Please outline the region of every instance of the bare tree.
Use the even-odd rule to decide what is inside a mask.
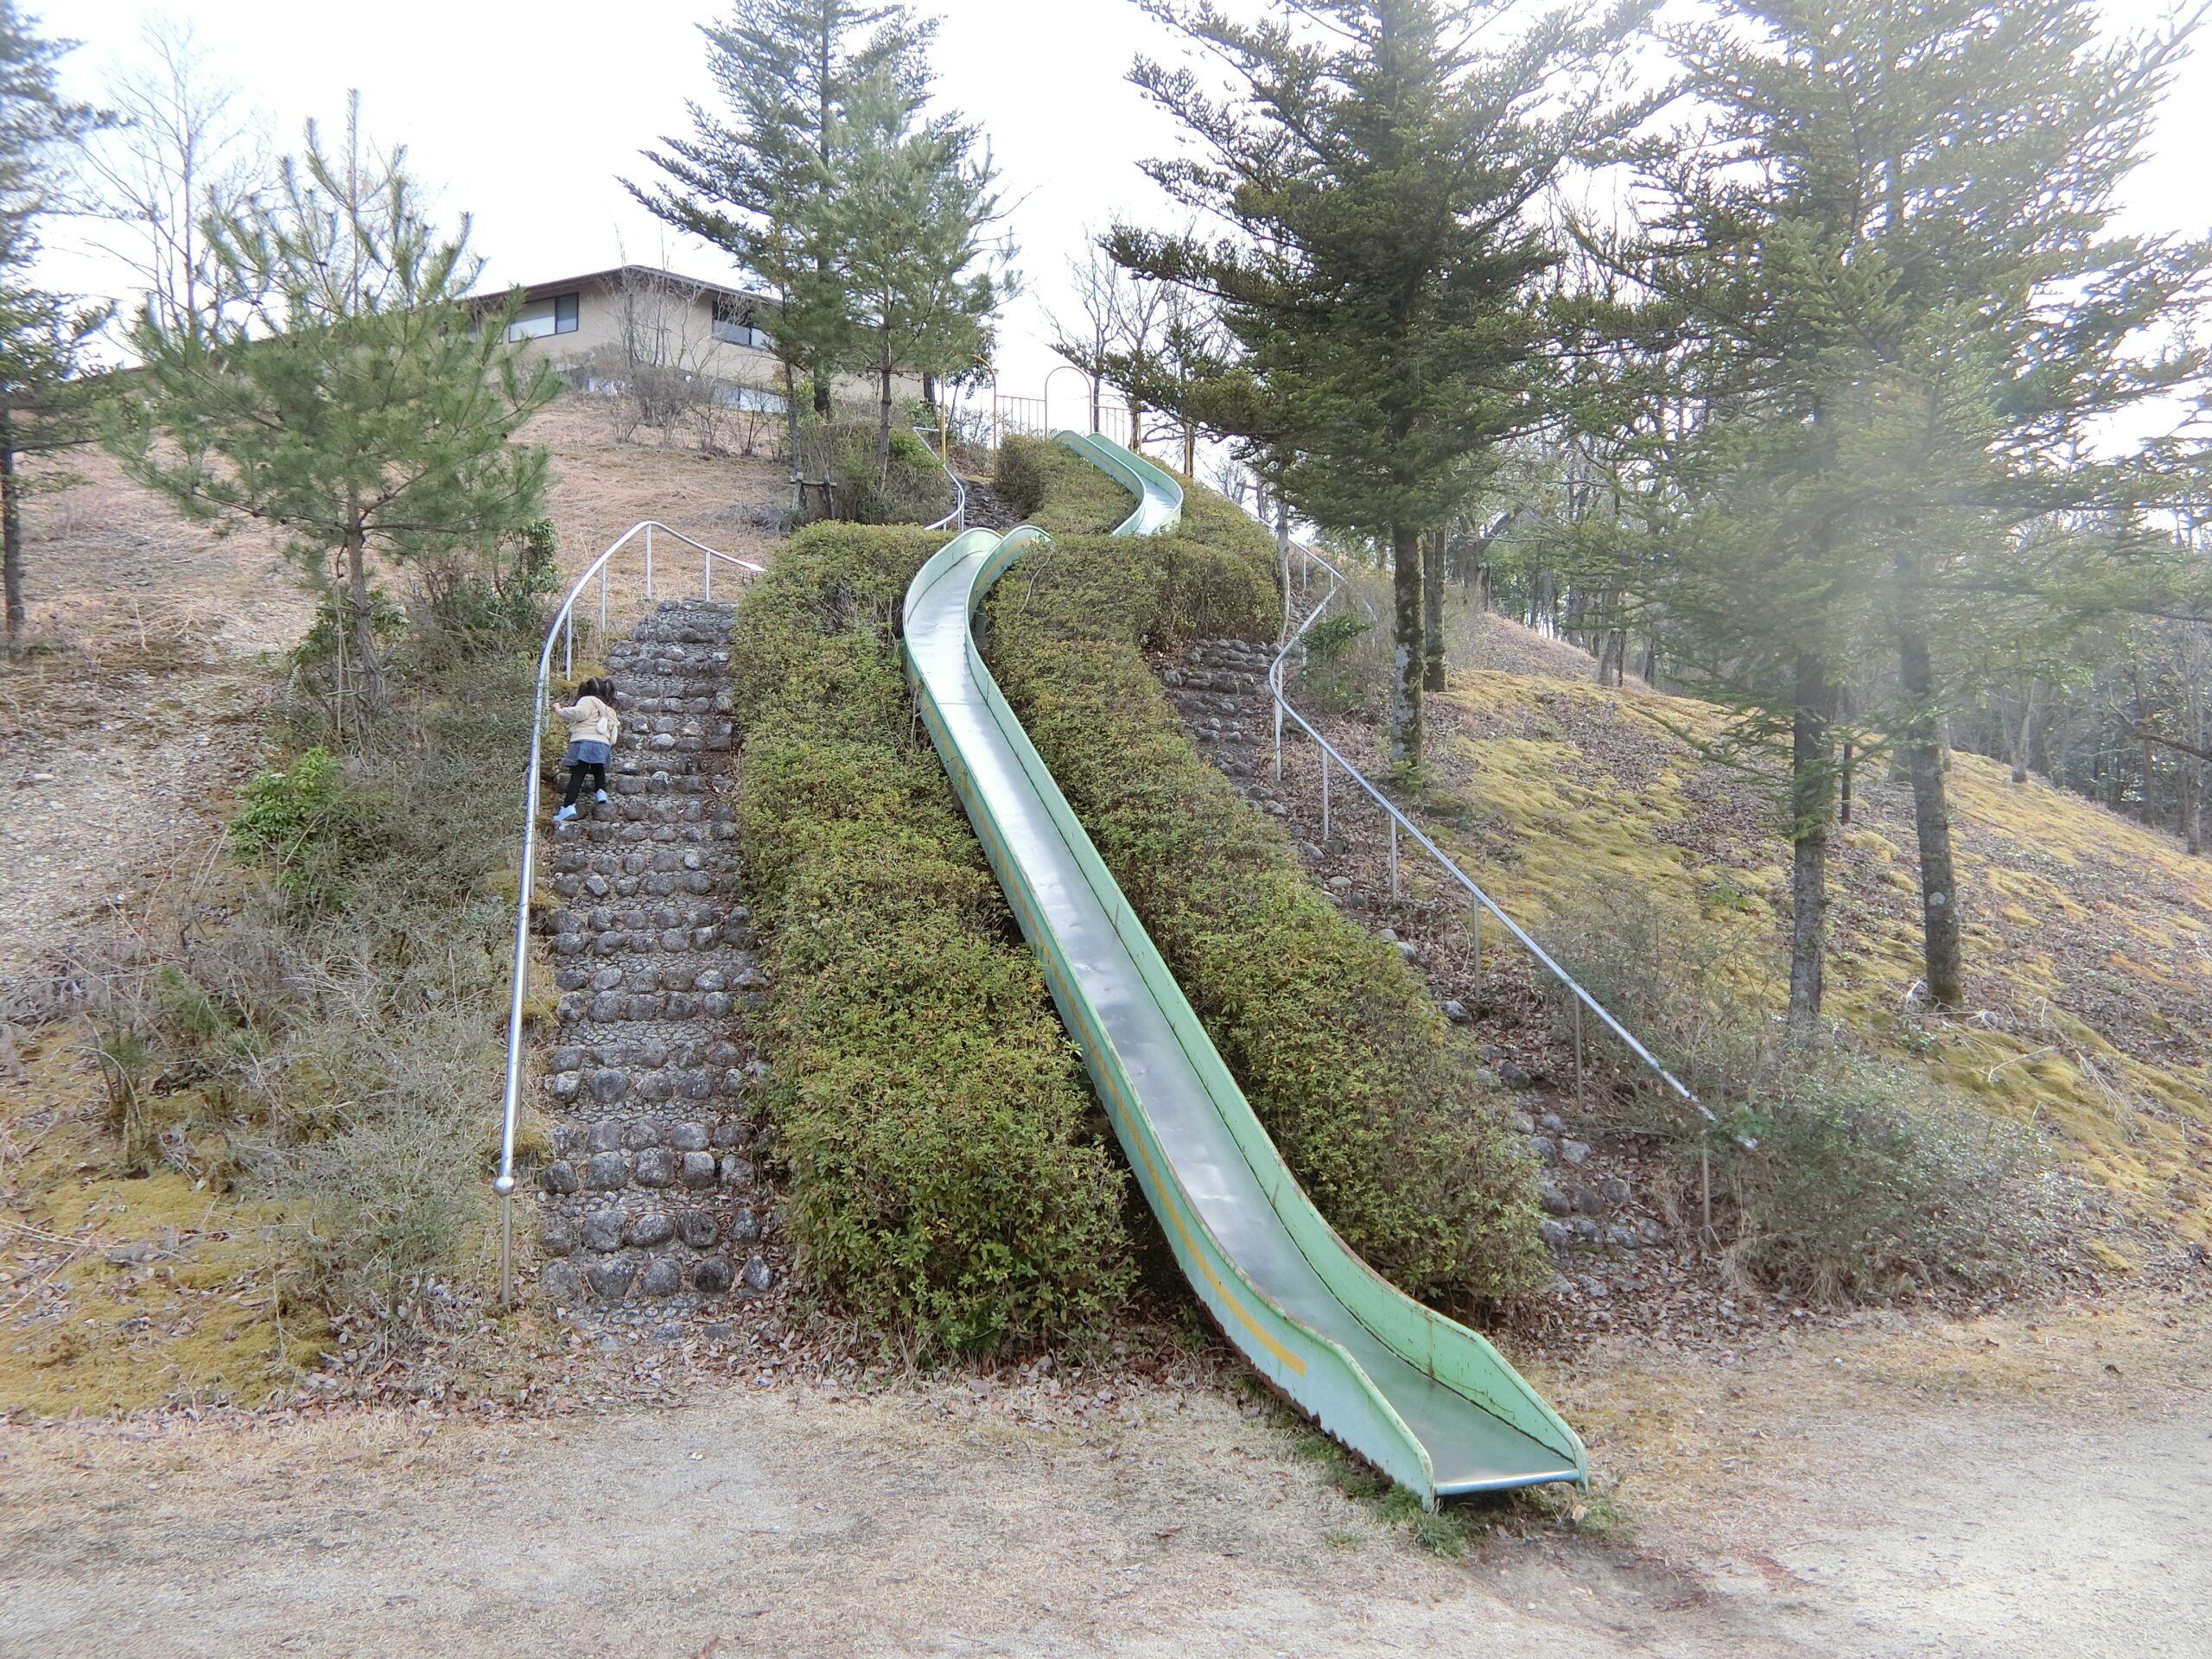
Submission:
[[[92,211],[131,230],[131,245],[101,249],[129,264],[141,276],[145,299],[166,324],[200,313],[210,290],[204,224],[233,218],[274,176],[265,130],[235,86],[214,77],[190,22],[156,15],[142,25],[146,59],[142,67],[118,75],[108,91],[120,123],[92,148],[90,169],[96,197]]]
[[[585,387],[607,396],[618,440],[632,442],[641,427],[656,431],[664,448],[687,441],[706,453],[760,454],[769,441],[773,422],[785,412],[784,397],[731,370],[731,355],[714,330],[720,290],[662,271],[626,266],[616,296],[620,335],[583,355],[570,369]]]

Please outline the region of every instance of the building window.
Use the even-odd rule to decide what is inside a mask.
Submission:
[[[527,302],[507,329],[507,340],[515,341],[576,332],[579,327],[579,293],[546,296]]]
[[[719,341],[763,350],[771,349],[771,337],[754,325],[752,305],[739,296],[716,295],[712,302],[712,334]]]

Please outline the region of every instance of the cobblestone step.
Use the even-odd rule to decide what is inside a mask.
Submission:
[[[743,1011],[761,1001],[765,982],[753,952],[729,806],[705,759],[730,747],[727,636],[732,607],[683,601],[650,613],[606,654],[625,728],[609,766],[607,801],[581,803],[578,817],[550,827],[547,882],[556,900],[539,920],[558,994],[538,1094],[553,1128],[553,1156],[537,1173],[542,1292],[572,1319],[617,1325],[707,1316],[773,1283],[765,1258],[768,1194],[759,1184],[752,1111],[760,1077],[733,1037]]]

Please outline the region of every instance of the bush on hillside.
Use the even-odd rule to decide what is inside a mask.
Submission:
[[[1090,1099],[1032,955],[1020,944],[935,754],[915,733],[893,636],[903,589],[937,537],[821,526],[795,537],[741,602],[731,645],[747,762],[739,823],[754,913],[772,969],[770,1101],[791,1185],[785,1213],[808,1273],[844,1307],[916,1335],[924,1349],[975,1351],[1097,1327],[1125,1298],[1132,1275],[1119,1216],[1123,1179],[1090,1122]]]
[[[997,454],[993,480],[995,490],[1027,521],[1052,534],[1109,533],[1134,511],[1137,502],[1126,488],[1105,473],[1057,441],[1014,435],[1003,439]]]
[[[1650,1137],[1671,1151],[1686,1188],[1708,1155],[1717,1180],[1717,1227],[1731,1261],[1764,1287],[1835,1305],[1937,1287],[1980,1291],[2000,1285],[2023,1270],[2042,1225],[2036,1182],[2044,1160],[2035,1136],[2018,1125],[1990,1116],[1907,1063],[1853,1053],[1834,1041],[1789,1042],[1731,973],[1735,950],[1720,931],[1694,915],[1667,910],[1638,887],[1613,882],[1538,931],[1543,945],[1724,1121],[1718,1132],[1601,1038],[1592,1052],[1615,1068],[1619,1087],[1592,1095],[1622,1129]]]
[[[998,584],[989,632],[994,673],[1295,1175],[1333,1226],[1372,1265],[1408,1291],[1453,1304],[1502,1297],[1536,1281],[1543,1271],[1531,1168],[1508,1127],[1504,1106],[1476,1083],[1478,1058],[1394,949],[1345,920],[1309,882],[1284,831],[1253,812],[1190,743],[1140,649],[1191,633],[1265,637],[1274,627],[1273,548],[1262,533],[1224,547],[1183,538],[1065,538],[1030,554]]]
[[[810,416],[800,428],[800,472],[808,483],[802,517],[809,521],[826,519],[870,525],[923,524],[935,522],[951,510],[952,487],[933,451],[916,435],[905,428],[893,428],[887,463],[879,467],[876,454],[877,428],[874,420],[842,419],[825,422]],[[817,485],[830,480],[832,492],[826,505]]]

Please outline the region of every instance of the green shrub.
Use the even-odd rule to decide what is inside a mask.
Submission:
[[[804,518],[874,525],[932,524],[951,509],[951,487],[933,451],[909,429],[893,428],[887,462],[879,466],[876,451],[877,427],[874,420],[839,419],[826,422],[810,417],[801,425],[799,471],[812,484],[828,478],[834,489],[826,511],[818,488],[805,491]]]
[[[1298,1179],[1336,1230],[1377,1269],[1412,1293],[1459,1304],[1506,1295],[1536,1281],[1542,1269],[1531,1173],[1499,1103],[1477,1084],[1473,1045],[1452,1030],[1421,980],[1393,949],[1342,918],[1308,880],[1284,831],[1256,815],[1195,751],[1140,650],[1190,632],[1263,637],[1274,630],[1273,547],[1262,533],[1217,547],[1180,537],[1143,541],[1068,537],[1030,554],[1001,582],[990,611],[991,663],[1009,700]]]
[[[791,1182],[785,1214],[809,1274],[845,1307],[915,1335],[923,1349],[972,1351],[1097,1327],[1126,1297],[1132,1274],[1119,1214],[1124,1182],[1097,1135],[1077,1065],[933,753],[916,731],[894,639],[903,588],[938,537],[821,526],[795,537],[741,602],[731,643],[746,756],[738,827],[773,988],[766,1030],[772,1069],[769,1097]]]
[[[1853,1052],[1833,1040],[1789,1041],[1732,970],[1741,950],[1727,933],[1693,914],[1663,906],[1629,883],[1608,883],[1538,931],[1543,946],[1713,1110],[1726,1127],[1715,1131],[1604,1036],[1592,1037],[1592,1060],[1618,1084],[1592,1095],[1622,1131],[1645,1135],[1669,1151],[1684,1191],[1702,1187],[1709,1160],[1717,1232],[1731,1262],[1764,1287],[1832,1304],[1890,1298],[1935,1287],[1986,1291],[2018,1276],[2044,1224],[2037,1179],[2046,1161],[2032,1134],[1978,1109],[1908,1063]]]
[[[270,868],[279,887],[310,903],[331,903],[343,895],[348,878],[347,868],[359,851],[375,812],[374,803],[346,779],[340,761],[327,748],[319,746],[306,748],[283,768],[264,770],[247,779],[241,790],[241,805],[226,830],[229,848]]]
[[[1018,435],[1004,438],[998,451],[993,486],[1027,521],[1052,534],[1108,533],[1129,515],[1137,504],[1134,496],[1113,478],[1057,441]]]

